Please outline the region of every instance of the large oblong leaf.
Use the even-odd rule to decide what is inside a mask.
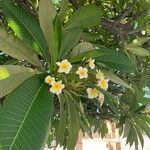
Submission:
[[[60,20],[63,22],[67,14],[67,12],[69,4],[69,0],[62,0],[61,2],[61,6],[59,14]]]
[[[101,20],[102,13],[101,9],[97,7],[94,5],[87,5],[82,7],[81,7],[74,13],[73,14],[70,19],[68,24],[70,25],[68,25],[69,27],[76,26],[78,23],[81,27],[86,28],[92,27],[99,24]]]
[[[67,149],[69,150],[73,150],[77,141],[78,137],[79,130],[80,124],[80,119],[79,112],[74,102],[73,101],[72,97],[66,90],[65,95],[67,101],[68,109],[68,134]]]
[[[87,59],[92,58],[96,59],[96,62],[98,66],[102,64],[106,66],[105,67],[113,69],[115,69],[119,70],[123,72],[130,72],[134,71],[135,67],[132,61],[125,55],[120,52],[112,50],[113,49],[102,48],[100,49],[92,50],[90,51],[81,53],[80,55],[71,57],[70,60],[71,63],[78,63],[82,61],[83,59]]]
[[[11,92],[13,90],[26,80],[32,76],[38,72],[30,68],[20,66],[16,65],[0,65],[0,98]]]
[[[112,81],[113,82],[123,86],[133,91],[133,88],[123,80],[121,78],[110,72],[105,70],[101,71],[104,73],[105,77]]]
[[[40,62],[37,56],[33,51],[33,50],[28,47],[18,38],[13,36],[14,35],[9,35],[5,29],[3,28],[1,28],[0,31],[0,50],[1,50],[12,57],[20,60],[25,59],[31,63],[32,64],[37,65],[35,66],[40,66]]]
[[[14,31],[17,36],[22,40],[31,46],[36,52],[41,54],[41,51],[43,55],[48,61],[50,57],[50,56],[48,52],[48,48],[41,29],[37,19],[20,6],[16,5],[15,4],[13,1],[5,0],[3,1],[2,10],[3,12],[5,17],[8,22],[8,24]]]
[[[5,100],[4,104],[0,110],[0,149],[3,150],[41,150],[43,146],[44,143],[45,145],[45,137],[47,137],[47,132],[49,128],[52,111],[53,102],[53,98],[49,91],[48,87],[39,76],[34,76],[25,82],[11,93]]]
[[[141,47],[133,47],[127,46],[126,49],[130,52],[136,55],[142,56],[146,56],[150,57],[150,52],[147,50]]]
[[[39,5],[39,17],[40,25],[45,37],[47,43],[50,50],[51,50],[53,34],[53,22],[57,13],[54,6],[52,4],[51,0],[40,0]]]
[[[63,37],[61,43],[60,47],[59,56],[60,59],[69,53],[72,48],[77,44],[81,36],[82,30],[82,28],[77,26],[76,27],[69,29],[64,32],[62,36]]]

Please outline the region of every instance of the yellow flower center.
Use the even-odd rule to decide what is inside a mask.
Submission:
[[[86,70],[80,70],[80,75],[85,75],[86,74]]]
[[[108,86],[107,85],[107,81],[106,80],[102,80],[101,82],[101,86],[104,87]]]
[[[48,78],[47,82],[50,83],[53,81],[52,78]]]
[[[59,83],[54,83],[53,87],[56,91],[61,89],[61,84]]]
[[[60,64],[60,67],[63,69],[67,69],[68,68],[68,64],[67,63],[64,63]]]
[[[93,88],[95,89],[91,89],[91,95],[93,96],[97,96],[97,89]]]

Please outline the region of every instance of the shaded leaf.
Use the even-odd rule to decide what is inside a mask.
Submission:
[[[69,0],[62,0],[61,2],[61,6],[59,14],[60,20],[63,21],[65,19],[67,12],[69,4]]]
[[[112,50],[113,49],[101,48],[103,49],[98,49],[82,53],[80,55],[76,56],[70,58],[70,62],[74,63],[78,63],[82,61],[84,59],[88,60],[89,58],[93,58],[95,59],[98,66],[100,66],[99,62],[100,63],[104,64],[107,68],[115,69],[119,70],[123,72],[131,72],[135,70],[135,67],[132,61],[125,55],[119,52]]]
[[[150,56],[150,52],[147,50],[141,47],[131,47],[130,46],[126,47],[127,50],[134,54],[141,56]]]
[[[62,36],[63,37],[62,40],[59,53],[59,58],[61,58],[68,54],[68,51],[69,53],[71,49],[76,45],[80,38],[82,31],[83,30],[79,27],[75,27],[70,29],[67,30],[67,32],[66,30]]]
[[[60,20],[58,16],[57,14],[54,20],[53,31],[52,45],[51,48],[51,55],[52,59],[51,57],[52,60],[51,65],[55,65],[53,66],[55,67],[56,62],[58,58],[58,53],[59,51],[62,38],[62,28]]]
[[[150,37],[141,37],[143,38],[138,38],[132,41],[127,47],[129,46],[130,47],[140,47],[146,42],[149,40],[150,40]]]
[[[88,5],[81,7],[74,13],[73,14],[70,19],[68,25],[70,27],[76,26],[77,24],[84,28],[87,28],[92,27],[99,24],[101,20],[102,13],[101,9],[100,9],[94,5]]]
[[[106,77],[107,78],[111,80],[113,82],[123,86],[132,90],[133,92],[133,88],[129,85],[123,80],[121,78],[110,72],[105,70],[102,71]]]
[[[75,104],[74,104],[70,95],[68,92],[65,92],[65,96],[67,101],[68,109],[68,138],[67,149],[69,150],[73,150],[76,144],[78,138],[79,126],[79,113],[76,108]]]
[[[87,52],[91,50],[94,50],[94,48],[92,44],[88,42],[82,42],[80,43],[73,48],[71,52],[71,56],[76,56],[84,52]]]
[[[52,41],[53,35],[53,22],[57,13],[54,6],[53,5],[51,1],[52,0],[40,0],[39,7],[39,17],[40,25],[44,34],[46,41],[50,51],[51,52]]]
[[[63,146],[65,134],[66,126],[67,112],[66,114],[65,106],[66,100],[64,95],[62,93],[59,98],[60,106],[60,118],[58,132],[57,138],[60,145],[61,146]]]

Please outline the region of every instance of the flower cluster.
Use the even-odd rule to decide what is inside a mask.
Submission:
[[[88,59],[90,60],[86,61],[86,65],[82,66],[80,66],[76,69],[75,73],[78,77],[80,80],[88,78],[88,76],[91,74],[87,71],[89,71],[89,69],[94,70],[96,73],[94,79],[95,77],[95,86],[99,87],[104,90],[106,91],[108,88],[108,82],[109,80],[105,78],[105,77],[102,71],[100,70],[95,70],[96,66],[95,64],[95,60],[93,59]],[[49,84],[51,86],[50,88],[50,92],[57,95],[61,94],[65,86],[62,82],[62,80],[56,80],[58,79],[53,77],[49,75],[45,78],[45,83]],[[104,96],[102,92],[101,92],[95,88],[88,87],[86,88],[87,96],[90,99],[96,99],[102,104],[104,100]],[[72,66],[70,62],[66,59],[65,59],[60,62],[56,62],[57,66],[59,67],[58,69],[58,73],[62,73],[66,74],[66,75],[70,73],[73,67]]]
[[[58,94],[62,93],[63,88],[64,90],[65,85],[61,83],[63,82],[61,81],[55,81],[55,78],[50,76],[50,75],[45,78],[45,82],[50,85],[51,85],[50,92],[55,93],[53,94],[60,95]]]

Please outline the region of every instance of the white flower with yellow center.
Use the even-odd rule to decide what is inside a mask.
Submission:
[[[96,68],[95,67],[95,59],[89,59],[88,62],[89,67],[92,69]]]
[[[58,72],[61,73],[63,73],[68,74],[72,68],[72,66],[70,62],[66,59],[65,59],[60,62],[56,62],[56,63],[59,67],[59,68]]]
[[[80,67],[82,66],[78,67],[78,70],[76,72],[77,76],[78,74],[80,79],[81,79],[89,77],[88,76],[88,69],[85,67]]]
[[[98,96],[98,90],[95,88],[87,88],[86,90],[88,94],[88,98],[91,99],[97,98]]]
[[[97,74],[96,72],[96,78],[100,80],[105,78],[103,72],[100,71],[102,70],[96,70]]]
[[[49,74],[45,79],[45,83],[50,84],[54,81],[55,81],[55,78],[50,76]]]
[[[57,81],[59,82],[54,81],[51,83],[52,87],[50,88],[50,92],[55,93],[53,94],[60,95],[58,94],[62,93],[63,88],[64,90],[65,85],[61,83],[63,82],[61,81]]]
[[[99,91],[98,100],[100,103],[102,105],[104,101],[104,94],[100,92]]]
[[[97,86],[98,86],[105,90],[106,92],[108,88],[108,81],[110,80],[106,79],[101,79],[100,81],[99,79]]]

